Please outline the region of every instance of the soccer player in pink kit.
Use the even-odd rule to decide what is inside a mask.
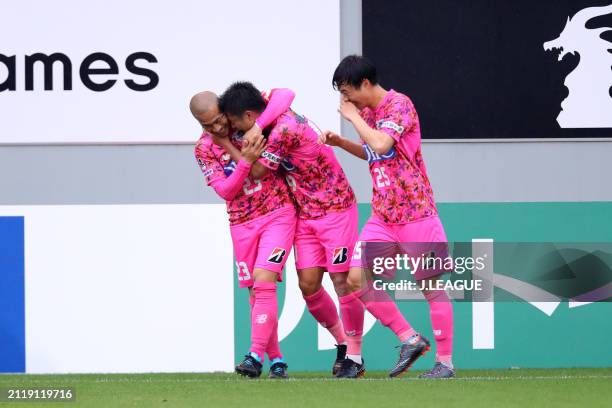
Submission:
[[[350,261],[350,253],[357,239],[358,219],[356,201],[353,191],[331,147],[318,143],[319,129],[306,118],[288,109],[271,126],[266,148],[258,162],[253,165],[251,173],[254,177],[261,177],[265,174],[281,172],[285,177],[298,207],[298,219],[294,245],[300,287],[307,306],[314,318],[334,336],[338,345],[338,351],[332,372],[335,376],[354,347],[351,337],[347,338],[333,301],[321,284],[324,272],[328,271],[338,296],[348,295],[347,278]],[[220,105],[223,112],[227,114],[233,126],[244,131],[250,130],[265,105],[259,91],[250,83],[234,83],[221,97]],[[342,320],[351,315],[363,319],[364,310],[362,305],[354,304],[349,308],[341,304]]]
[[[249,175],[252,165],[261,155],[266,142],[262,136],[251,143],[242,141],[240,133],[231,128],[226,117],[219,110],[216,95],[210,92],[202,92],[193,97],[190,104],[191,112],[202,126],[203,132],[195,147],[195,155],[208,184],[226,201],[240,287],[249,288],[251,309],[251,350],[236,368],[237,373],[251,377],[259,377],[265,352],[271,361],[270,378],[287,378],[287,366],[280,351],[277,334],[278,320],[278,307],[276,293],[276,281],[281,280],[282,270],[293,242],[296,222],[295,207],[289,196],[288,188],[282,178],[273,173],[254,178]],[[265,126],[290,106],[294,96],[293,91],[280,89],[274,91],[265,113],[260,116],[260,126]],[[228,152],[219,145],[226,140],[242,152],[242,159],[234,163]]]
[[[402,315],[396,305],[386,293],[368,294],[373,288],[362,279],[362,243],[387,243],[404,247],[409,243],[445,243],[447,239],[437,211],[421,152],[420,126],[416,110],[408,97],[393,90],[386,90],[378,84],[376,68],[369,60],[360,56],[348,56],[341,61],[333,74],[333,86],[343,94],[339,111],[344,118],[353,124],[362,142],[356,143],[329,131],[322,134],[321,141],[331,145],[338,146],[358,157],[368,161],[373,183],[372,215],[362,230],[354,252],[348,280],[352,293],[340,301],[347,302],[363,302],[368,311],[396,334],[402,343],[399,360],[390,372],[390,376],[394,377],[404,372],[422,355],[429,349],[429,341],[415,331]],[[431,320],[437,347],[436,363],[433,369],[420,376],[426,378],[449,378],[455,376],[452,362],[453,306],[444,290],[424,290],[423,294],[429,303]],[[440,271],[417,270],[415,277],[418,281],[439,279]],[[344,320],[346,330],[361,334],[363,330],[363,319],[352,321]]]

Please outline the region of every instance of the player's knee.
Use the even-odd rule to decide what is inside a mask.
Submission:
[[[276,272],[260,268],[255,268],[254,272],[253,273],[253,278],[255,282],[267,281],[268,282],[276,282],[278,275]]]
[[[362,287],[362,275],[360,270],[351,270],[348,276],[346,281],[347,287],[350,292],[354,292],[360,290]]]
[[[345,296],[352,292],[351,291],[348,282],[348,273],[330,273],[330,277],[333,283],[335,291],[338,296]]]
[[[321,283],[317,281],[311,280],[300,280],[299,283],[299,287],[301,291],[303,296],[309,296],[315,294],[321,287]]]

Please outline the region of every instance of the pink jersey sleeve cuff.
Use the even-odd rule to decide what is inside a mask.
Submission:
[[[278,117],[289,109],[295,97],[295,94],[292,90],[284,88],[271,90],[269,101],[266,108],[256,120],[256,124],[260,129],[264,129],[277,119]]]

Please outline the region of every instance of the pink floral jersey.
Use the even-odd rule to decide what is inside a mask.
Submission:
[[[280,116],[272,126],[268,139],[266,149],[259,160],[261,164],[274,171],[278,170],[285,178],[298,208],[299,217],[303,219],[313,219],[321,217],[328,213],[346,210],[356,203],[355,195],[331,147],[318,143],[319,128],[305,117],[289,110]]]
[[[426,218],[437,214],[433,193],[427,174],[421,151],[421,139],[419,119],[417,113],[411,100],[407,96],[390,89],[384,98],[376,109],[365,108],[359,113],[369,126],[385,133],[394,139],[395,144],[386,154],[380,155],[362,141],[362,146],[366,154],[373,183],[372,212],[386,223],[395,224],[402,224]]]
[[[251,166],[241,160],[237,165],[223,148],[213,143],[211,135],[204,131],[196,145],[195,152],[197,161],[205,177],[207,184],[213,187],[226,202],[230,225],[236,225],[251,221],[283,207],[294,205],[286,184],[281,176],[274,172],[269,172],[260,179],[253,179],[249,174]],[[237,179],[238,188],[222,192],[215,183],[230,177],[237,177],[243,179],[242,183]],[[241,150],[241,140],[232,135],[232,143]]]
[[[223,148],[213,143],[211,134],[203,132],[195,147],[195,156],[209,186],[213,187],[219,196],[226,200],[227,210],[229,217],[230,225],[237,225],[256,219],[280,208],[294,205],[287,186],[280,175],[272,172],[259,179],[253,179],[249,174],[252,165],[241,159],[237,164]],[[265,127],[287,110],[296,95],[290,89],[275,89],[263,94],[268,106],[257,121],[258,126]],[[238,149],[242,148],[243,133],[230,130],[230,139],[233,145]]]

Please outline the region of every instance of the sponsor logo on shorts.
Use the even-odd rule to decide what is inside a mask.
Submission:
[[[286,250],[278,247],[273,250],[268,259],[268,262],[279,264],[281,264],[282,263],[286,253]]]
[[[281,162],[280,157],[272,153],[265,151],[262,153],[262,157],[267,159],[272,162],[277,164]]]
[[[384,128],[388,128],[393,130],[400,134],[404,131],[404,127],[401,126],[391,121],[385,121],[381,120],[376,123],[377,128],[379,129]]]
[[[333,259],[332,264],[335,265],[341,264],[345,263],[348,259],[348,248],[346,247],[340,247],[338,248],[334,248],[333,251]]]
[[[267,320],[268,316],[267,314],[258,314],[260,315],[256,315],[255,320],[257,324],[265,324]]]

